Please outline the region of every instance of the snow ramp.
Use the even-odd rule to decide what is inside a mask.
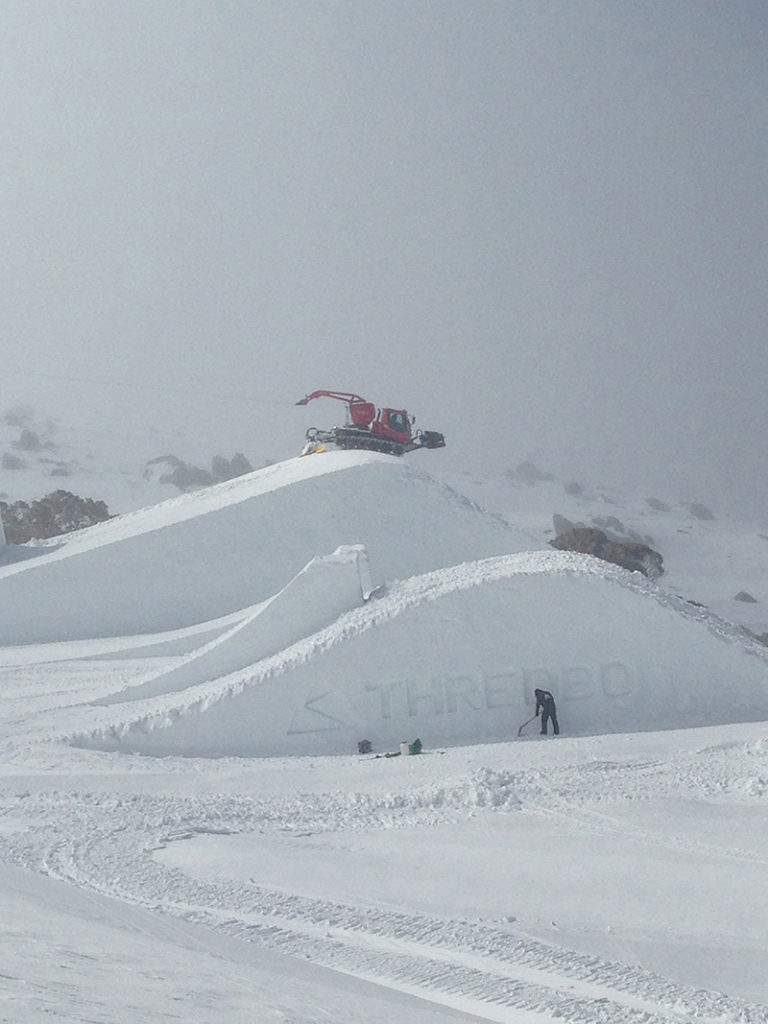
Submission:
[[[377,752],[398,750],[401,740],[420,738],[427,748],[515,739],[520,725],[533,714],[534,687],[550,689],[556,697],[563,735],[659,730],[768,719],[768,652],[726,623],[665,593],[639,576],[585,556],[562,552],[534,552],[470,562],[394,584],[385,595],[341,616],[334,624],[249,668],[178,694],[142,703],[76,737],[76,744],[100,749],[207,757],[354,753],[360,740],[369,739]]]
[[[143,682],[93,703],[111,704],[137,700],[178,691],[230,674],[278,652],[336,620],[343,613],[359,606],[370,597],[372,587],[367,552],[362,545],[339,547],[332,555],[316,557],[275,597],[260,605],[233,627],[190,654],[173,668],[152,675]]]
[[[255,605],[279,592],[313,557],[346,545],[363,544],[369,552],[372,572],[379,581],[403,578],[470,559],[540,547],[540,543],[400,459],[369,452],[333,452],[290,460],[204,490],[185,495],[56,540],[56,551],[39,545],[40,555],[0,569],[0,646],[162,633],[217,619]]]

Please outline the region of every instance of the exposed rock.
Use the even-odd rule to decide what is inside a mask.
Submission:
[[[603,530],[592,527],[578,526],[559,535],[549,543],[557,549],[574,551],[589,554],[632,571],[637,571],[654,580],[663,574],[663,557],[644,543],[633,541],[618,541],[610,539]]]
[[[187,463],[174,455],[161,456],[150,460],[145,464],[144,475],[145,479],[152,479],[162,483],[169,483],[184,491],[194,490],[231,479],[252,471],[252,467],[248,459],[241,453],[236,453],[230,460],[223,456],[217,455],[213,457],[210,471]]]
[[[670,506],[658,499],[653,497],[650,497],[645,500],[649,507],[657,511],[664,512],[670,511]]]
[[[34,411],[31,406],[19,406],[5,412],[2,417],[3,421],[9,425],[14,426],[23,427],[31,421],[34,415]]]
[[[37,432],[26,427],[21,430],[19,438],[13,442],[13,447],[18,450],[30,452],[37,452],[45,450],[51,450],[56,447],[52,442],[43,440]]]
[[[755,597],[745,591],[740,591],[734,596],[733,600],[748,603],[759,603]]]
[[[77,463],[69,463],[56,459],[41,457],[38,461],[41,466],[49,466],[48,475],[54,477],[66,477],[71,476],[73,472],[77,467]]]
[[[581,523],[574,523],[558,513],[553,513],[553,523],[556,537],[585,525]]]
[[[596,517],[591,521],[598,527],[607,531],[612,531],[617,534],[622,535],[627,535],[627,531],[622,522],[616,516],[610,516],[606,517]]]
[[[212,474],[217,481],[223,481],[244,475],[253,471],[253,467],[245,455],[241,453],[235,453],[230,461],[219,455],[214,457],[212,461]]]
[[[518,465],[514,471],[509,475],[529,485],[533,485],[540,482],[550,481],[554,479],[553,474],[540,471],[532,461],[524,461]]]
[[[615,516],[610,516],[606,517],[596,517],[591,520],[593,524],[603,530],[611,540],[622,541],[628,540],[650,545],[653,544],[653,538],[648,535],[641,535],[632,529],[627,527]]]
[[[5,537],[8,544],[23,544],[33,539],[44,539],[81,529],[112,518],[104,502],[78,496],[63,490],[58,490],[31,502],[17,501],[10,505],[0,500],[0,512],[5,530]]]
[[[715,519],[713,512],[706,506],[700,503],[694,503],[688,506],[691,515],[700,520],[711,521]]]
[[[145,479],[154,479],[161,483],[169,483],[184,491],[196,489],[211,485],[214,481],[212,474],[205,470],[187,463],[173,455],[166,455],[149,460],[145,466],[144,475]]]
[[[19,470],[26,468],[26,463],[20,458],[9,453],[5,453],[0,461],[3,469],[12,471]]]
[[[572,496],[577,496],[583,493],[583,487],[576,481],[569,481],[564,485],[564,489],[566,493]]]

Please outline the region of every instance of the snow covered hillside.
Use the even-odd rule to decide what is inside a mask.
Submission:
[[[198,756],[346,753],[365,738],[378,750],[389,749],[414,730],[435,745],[500,740],[513,736],[528,714],[536,685],[555,692],[570,734],[715,724],[768,717],[767,651],[724,623],[628,573],[588,557],[562,552],[524,552],[534,540],[397,459],[362,451],[295,459],[44,544],[0,572],[5,604],[0,637],[9,646],[110,638],[123,651],[169,642],[168,633],[184,631],[188,651],[182,664],[162,669],[105,701],[119,710],[88,716],[99,721],[76,741],[93,747]]]
[[[32,549],[40,556],[30,560],[27,546],[15,549],[24,559],[2,571],[8,609],[0,626],[1,642],[24,643],[153,632],[191,626],[247,608],[279,592],[315,555],[331,554],[339,545],[364,543],[379,581],[391,580],[470,559],[526,549],[537,541],[493,516],[482,513],[461,496],[400,460],[375,454],[337,452],[283,463],[48,542]]]
[[[177,493],[176,487],[144,477],[144,464],[151,457],[183,448],[184,439],[148,429],[145,437],[92,427],[54,417],[27,404],[0,410],[0,465],[2,472],[0,499],[10,503],[38,499],[57,489],[64,489],[80,495],[106,501],[112,513],[127,511],[158,502]]]
[[[543,546],[556,536],[555,521],[598,527],[617,539],[643,541],[663,556],[665,573],[660,581],[665,589],[704,606],[723,618],[742,625],[758,635],[768,632],[768,518],[736,503],[720,506],[700,497],[677,493],[656,493],[607,481],[580,481],[554,473],[526,461],[490,476],[478,476],[471,471],[445,472],[442,477],[484,507],[496,512],[538,538]]]
[[[701,604],[723,618],[740,624],[759,636],[768,632],[768,521],[734,501],[725,506],[701,494],[651,492],[609,480],[579,480],[511,456],[509,466],[500,465],[495,473],[479,473],[454,462],[450,445],[446,450],[412,455],[407,465],[437,476],[492,513],[502,516],[532,538],[526,546],[543,547],[554,537],[553,518],[599,526],[620,539],[643,538],[664,557],[664,588]],[[180,488],[164,478],[167,464],[158,461],[164,454],[201,469],[211,466],[217,444],[227,447],[227,441],[210,437],[203,440],[163,429],[161,416],[140,435],[107,431],[53,418],[24,405],[0,413],[0,457],[3,473],[0,501],[36,500],[59,488],[86,498],[105,501],[111,513],[125,515],[180,495]],[[253,465],[268,465],[267,452],[247,449],[246,454]]]
[[[150,1022],[172,1015],[191,1021],[474,1021],[679,1024],[681,1020],[764,1023],[768,1009],[768,889],[763,838],[768,819],[768,651],[738,628],[669,589],[584,555],[553,551],[530,525],[494,516],[405,461],[363,452],[338,452],[291,460],[49,542],[3,550],[0,592],[0,869],[7,905],[0,931],[5,948],[0,1004],[7,1020]],[[563,735],[541,742],[532,715],[536,685],[555,693]],[[421,756],[389,756],[418,737],[425,746]]]

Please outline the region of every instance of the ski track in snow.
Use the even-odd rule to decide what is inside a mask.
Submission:
[[[242,795],[184,797],[166,792],[105,795],[104,791],[24,791],[3,796],[2,809],[11,827],[0,833],[2,858],[103,895],[199,923],[259,946],[468,1010],[489,1020],[508,1021],[510,1010],[529,1011],[579,1024],[728,1024],[765,1024],[765,1007],[717,993],[677,984],[646,970],[526,938],[490,921],[453,919],[307,897],[241,881],[200,881],[159,862],[153,852],[171,843],[204,834],[269,833],[317,833],[435,825],[457,820],[470,808],[488,813],[526,813],[567,816],[572,826],[587,832],[620,832],[642,842],[670,844],[670,837],[629,826],[624,830],[599,812],[600,801],[706,793],[710,798],[732,787],[741,775],[748,791],[750,781],[768,777],[768,748],[761,741],[751,747],[736,744],[709,751],[705,769],[700,757],[682,751],[674,760],[644,763],[595,761],[576,765],[548,765],[546,776],[534,766],[507,771],[476,770],[470,776],[393,794],[319,793],[261,799]],[[738,860],[746,854],[737,849],[713,850],[696,842],[696,852],[714,852]],[[12,823],[22,804],[29,831],[13,832]]]
[[[483,767],[484,748],[417,760],[415,773],[403,762],[359,766],[344,756],[318,764],[318,777],[344,780],[291,787],[291,779],[313,779],[305,764],[237,759],[157,758],[82,750],[67,744],[71,737],[164,723],[167,718],[207,707],[375,632],[377,628],[450,595],[474,596],[513,579],[532,588],[554,581],[595,584],[595,594],[621,588],[690,628],[694,622],[762,667],[767,653],[737,628],[655,585],[603,563],[565,552],[516,550],[527,538],[484,514],[473,524],[463,517],[477,507],[445,487],[446,509],[421,536],[409,535],[407,553],[390,563],[392,544],[378,511],[398,488],[406,519],[428,496],[439,513],[434,482],[383,457],[345,455],[337,459],[299,460],[128,516],[44,547],[38,567],[20,563],[2,569],[10,593],[25,593],[36,616],[49,599],[48,641],[8,649],[0,671],[0,859],[66,882],[88,893],[163,915],[170,932],[183,920],[247,943],[499,1022],[555,1019],[580,1024],[766,1024],[766,1006],[667,978],[656,970],[578,950],[536,936],[494,910],[469,918],[399,907],[400,897],[344,898],[345,889],[313,890],[310,881],[291,884],[281,866],[276,879],[198,877],[172,864],[173,845],[207,836],[238,836],[265,843],[358,833],[365,837],[401,829],[417,834],[477,818],[476,844],[490,815],[526,815],[526,823],[545,821],[543,851],[553,835],[605,841],[719,865],[719,878],[768,867],[758,842],[743,850],[735,832],[676,828],[676,818],[633,813],[639,804],[665,801],[762,805],[768,793],[768,739],[698,748],[695,731],[680,741],[582,736],[555,743],[509,743]],[[82,566],[84,594],[104,575],[116,593],[121,580],[134,582],[143,624],[145,597],[165,572],[149,557],[137,573],[135,554],[164,534],[171,565],[196,548],[208,553],[220,584],[232,583],[225,558],[241,549],[216,546],[215,514],[224,509],[242,537],[268,552],[287,530],[268,510],[290,507],[284,489],[297,484],[314,498],[352,492],[364,472],[369,487],[382,477],[371,500],[378,529],[369,531],[380,561],[390,567],[376,598],[296,635],[291,644],[251,665],[174,692],[125,701],[127,689],[212,642],[265,602],[332,538],[314,531],[304,544],[303,502],[297,505],[298,530],[283,551],[273,582],[276,590],[252,594],[253,575],[245,565],[243,587],[223,595],[193,579],[192,592],[206,597],[197,626],[174,626],[159,599],[144,633],[88,639],[96,628],[86,615],[75,616],[76,636],[58,615],[78,606],[66,574]],[[572,668],[593,663],[591,644],[574,637],[568,656]],[[582,598],[552,609],[557,629],[584,611]],[[621,624],[628,651],[650,641]],[[690,640],[689,657],[706,677],[706,658]],[[67,582],[66,601],[51,597],[50,578]],[[441,670],[439,644],[420,670]],[[360,458],[360,471],[321,481],[334,468],[353,468]],[[421,546],[436,537],[440,544],[423,565]],[[267,496],[257,523],[247,503]],[[38,623],[31,612],[19,622],[37,636]],[[483,558],[477,552],[477,524],[483,527]],[[627,755],[608,760],[607,748]]]

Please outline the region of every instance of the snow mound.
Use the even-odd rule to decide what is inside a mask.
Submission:
[[[101,700],[100,704],[112,704],[173,692],[235,672],[284,649],[302,637],[310,635],[367,599],[372,591],[367,552],[362,545],[339,547],[332,555],[313,559],[280,593],[245,616],[233,627],[185,657],[179,665],[152,675],[143,682]]]
[[[436,570],[390,586],[386,594],[344,614],[327,627],[243,669],[184,690],[132,704],[75,738],[76,744],[101,749],[207,757],[353,753],[360,739],[369,739],[375,751],[396,751],[402,739],[421,738],[425,748],[506,740],[517,736],[519,726],[533,715],[533,688],[544,687],[556,695],[563,734],[574,735],[667,729],[761,720],[768,717],[768,653],[728,624],[668,594],[641,577],[585,556],[553,551],[491,557]],[[216,672],[215,657],[206,666]],[[225,657],[226,642],[217,656]]]
[[[201,491],[176,497],[149,509],[134,512],[37,548],[38,555],[0,569],[3,612],[0,621],[0,646],[168,632],[231,615],[273,597],[316,556],[346,545],[364,544],[369,553],[372,571],[379,581],[403,578],[467,560],[537,547],[541,544],[427,475],[390,456],[364,452],[335,452],[283,462]]]

